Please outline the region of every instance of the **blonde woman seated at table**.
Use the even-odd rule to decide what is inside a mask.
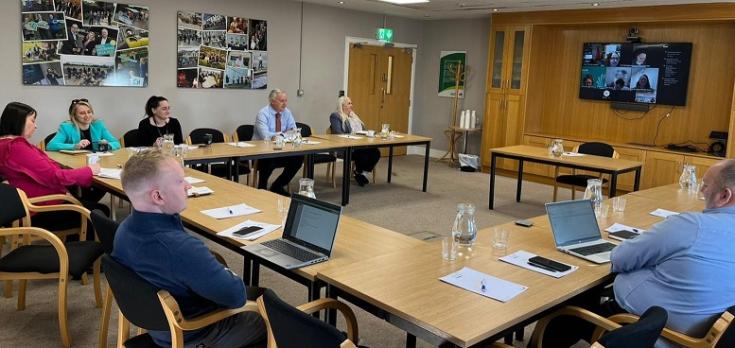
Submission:
[[[332,134],[349,134],[364,130],[364,123],[353,110],[353,105],[351,99],[346,96],[338,97],[337,106],[337,110],[330,115],[330,125]],[[363,186],[369,183],[368,174],[373,171],[380,158],[380,151],[376,148],[361,148],[353,150],[352,155],[355,165],[354,177],[359,186]]]
[[[106,145],[107,150],[118,150],[121,146],[117,138],[108,131],[103,122],[95,117],[93,108],[87,99],[73,99],[69,107],[69,121],[65,121],[61,123],[56,134],[45,147],[48,151],[71,150],[81,150],[100,151],[100,145]]]

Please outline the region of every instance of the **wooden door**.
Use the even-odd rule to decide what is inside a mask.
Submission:
[[[410,97],[412,54],[411,49],[353,44],[350,48],[350,56],[348,78],[348,95],[352,99],[355,111],[365,123],[367,128],[380,131],[382,124],[387,123],[391,125],[391,129],[403,133],[408,133],[408,113],[410,105]],[[406,153],[405,147],[401,147],[394,150],[394,155],[401,155]],[[383,155],[387,154],[387,150],[383,150]]]

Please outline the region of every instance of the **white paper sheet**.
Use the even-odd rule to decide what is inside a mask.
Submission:
[[[580,157],[585,156],[585,154],[572,152],[563,152],[563,156],[572,157]]]
[[[250,147],[254,147],[255,145],[245,142],[229,142],[228,145],[243,148]]]
[[[639,234],[646,231],[644,229],[631,227],[631,226],[626,225],[618,223],[615,223],[605,229],[605,231],[610,232],[617,232],[625,230],[634,232]]]
[[[252,241],[257,239],[267,234],[272,232],[281,227],[281,225],[277,225],[254,221],[252,220],[247,220],[243,222],[232,227],[217,233],[218,236],[222,236],[232,238],[236,240],[245,240]],[[256,232],[249,234],[245,238],[236,236],[233,235],[233,232],[237,231],[245,227],[249,227],[252,226],[257,226],[263,228]]]
[[[262,211],[256,208],[251,207],[243,203],[235,205],[201,211],[201,213],[216,219],[222,219],[241,216],[257,213]]]
[[[215,192],[209,188],[205,186],[200,186],[202,187],[194,187],[190,188],[187,192],[187,195],[190,197],[194,196],[194,197],[207,195]]]
[[[528,289],[528,287],[491,276],[467,267],[464,267],[458,271],[438,279],[447,283],[484,296],[495,299],[502,302],[506,302],[512,299],[521,293]]]
[[[675,212],[664,209],[659,208],[649,213],[651,215],[663,218],[667,218],[668,216],[677,215],[680,213],[676,212]]]
[[[362,136],[358,136],[347,134],[339,134],[338,137],[340,137],[348,139],[360,139],[364,138]]]
[[[90,153],[90,151],[86,150],[59,150],[60,153],[71,154],[71,155],[86,154]]]
[[[557,278],[560,278],[577,270],[579,267],[574,265],[566,264],[571,267],[571,269],[563,272],[551,271],[538,267],[528,264],[528,260],[533,257],[538,255],[522,250],[516,252],[503,257],[499,258],[500,260],[523,268]]]
[[[302,142],[303,145],[314,145],[321,144],[321,142],[312,140],[310,139],[303,139]]]
[[[205,180],[188,176],[184,178],[186,179],[185,180],[191,185],[199,183],[205,182]]]
[[[104,178],[115,179],[120,180],[121,178],[122,169],[114,168],[100,168],[100,172],[96,175],[99,177]]]

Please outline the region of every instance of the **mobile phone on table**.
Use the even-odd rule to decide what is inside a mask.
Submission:
[[[537,267],[551,271],[558,272],[564,272],[570,270],[571,266],[564,264],[560,263],[556,261],[539,256],[536,256],[528,259],[528,264]]]
[[[233,233],[234,236],[243,237],[245,237],[250,234],[258,231],[262,230],[262,227],[256,226],[247,226]]]
[[[614,232],[609,232],[608,235],[611,238],[617,239],[623,241],[623,240],[632,239],[639,236],[639,233],[627,230],[622,230]]]

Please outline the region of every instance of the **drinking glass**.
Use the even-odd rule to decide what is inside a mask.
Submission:
[[[442,238],[442,259],[448,261],[452,261],[456,260],[457,256],[457,243],[452,236],[446,236]]]
[[[508,241],[509,237],[509,231],[503,228],[494,228],[493,232],[492,247],[493,251],[493,255],[499,257],[505,256],[507,252]]]

